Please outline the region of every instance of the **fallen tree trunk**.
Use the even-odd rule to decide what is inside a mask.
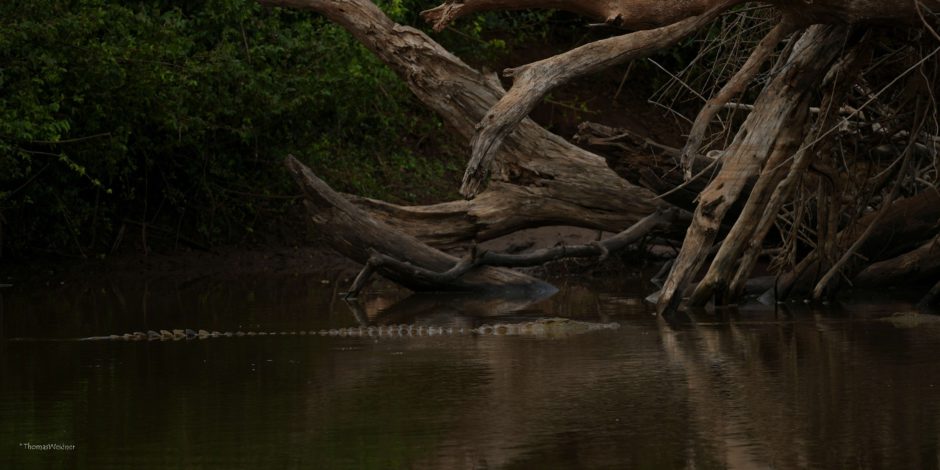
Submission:
[[[897,284],[901,282],[914,282],[924,279],[931,279],[940,277],[940,238],[934,238],[916,249],[891,259],[878,262],[870,265],[858,274],[853,281],[854,287],[874,287]]]
[[[488,292],[509,293],[524,296],[540,296],[555,288],[544,282],[513,270],[482,266],[471,269],[459,278],[441,282],[415,274],[416,270],[446,271],[458,263],[459,259],[426,245],[415,238],[376,220],[334,191],[294,157],[288,156],[284,163],[305,195],[304,202],[314,226],[330,246],[352,260],[365,264],[377,252],[400,259],[406,259],[411,263],[407,266],[382,265],[374,267],[377,272],[397,283],[417,292],[450,291]]]
[[[577,77],[667,47],[702,28],[742,0],[696,0],[670,3],[647,0],[586,1],[562,0],[469,0],[447,4],[427,15],[440,26],[462,14],[477,11],[548,6],[596,16],[617,25],[645,30],[588,44],[566,53],[508,71],[517,80],[507,94],[496,79],[471,69],[419,31],[395,24],[367,0],[260,0],[264,3],[313,10],[344,27],[397,72],[419,99],[471,143],[472,151],[461,192],[474,199],[420,207],[404,207],[358,198],[358,206],[389,227],[443,246],[483,240],[524,228],[550,224],[569,224],[617,232],[670,205],[650,191],[618,177],[599,156],[577,148],[525,118],[535,104],[550,90]],[[917,100],[915,113],[905,112],[913,96],[934,96],[914,79],[929,80],[930,73],[911,74],[939,51],[918,57],[916,48],[900,45],[901,55],[909,60],[883,90],[873,92],[860,83],[852,89],[866,101],[835,127],[806,136],[823,75],[843,52],[842,47],[858,39],[845,24],[876,22],[911,24],[924,22],[924,31],[940,38],[928,23],[929,9],[940,9],[940,0],[888,2],[864,0],[770,0],[783,17],[781,24],[767,35],[742,68],[708,104],[684,153],[696,157],[704,130],[713,115],[757,73],[789,31],[818,22],[786,47],[785,60],[772,69],[768,83],[730,146],[721,152],[718,175],[699,196],[693,224],[662,292],[659,311],[673,310],[715,244],[719,229],[737,201],[746,201],[693,299],[701,304],[715,293],[732,297],[749,275],[764,235],[777,220],[776,211],[793,205],[792,231],[782,251],[792,257],[816,246],[805,234],[807,206],[818,210],[818,248],[797,265],[795,279],[814,266],[825,273],[816,290],[824,292],[855,254],[863,254],[872,240],[882,240],[884,230],[872,230],[878,219],[859,237],[852,227],[864,227],[860,220],[845,220],[839,214],[848,209],[854,218],[869,210],[891,220],[892,201],[904,177],[914,182],[904,187],[905,196],[937,185],[924,163],[908,166],[907,151],[900,171],[894,164],[878,168],[879,158],[865,164],[878,175],[865,175],[838,188],[838,164],[826,169],[831,162],[811,162],[807,154],[840,129],[853,128],[864,148],[871,141],[888,154],[899,139],[922,156],[935,155],[937,141],[924,134],[926,119],[918,119],[908,130],[893,128],[910,122],[909,114],[926,117],[925,100]],[[422,259],[423,266],[408,263],[413,259],[370,250],[369,240],[338,237],[332,243],[363,243],[357,251],[344,247],[359,260],[379,259],[372,266],[424,289],[447,285],[480,268],[475,261]],[[801,174],[813,170],[833,180],[829,190],[820,182],[817,199],[806,199]],[[907,75],[907,87],[895,95],[893,108],[877,102],[882,93]],[[835,100],[819,110],[825,125],[828,111],[845,109]],[[937,232],[917,232],[920,243]],[[889,56],[878,63],[904,63]],[[894,188],[886,198],[883,190],[893,183]]]
[[[675,209],[653,213],[629,228],[609,238],[589,244],[572,246],[562,245],[526,253],[509,253],[487,252],[479,253],[475,250],[446,270],[438,270],[417,266],[403,260],[409,258],[399,258],[370,249],[370,256],[365,266],[354,282],[347,296],[357,296],[375,270],[381,268],[399,273],[408,273],[408,276],[439,286],[449,286],[475,270],[483,266],[502,267],[527,267],[536,266],[560,259],[596,257],[604,261],[610,253],[617,252],[638,241],[657,228],[670,226],[673,218],[679,213]]]
[[[489,177],[494,161],[499,161],[499,151],[507,138],[550,91],[580,76],[597,72],[634,59],[646,57],[660,50],[672,46],[708,24],[738,0],[722,0],[702,14],[653,30],[642,31],[592,42],[569,51],[534,63],[506,70],[504,74],[514,78],[514,85],[483,117],[471,141],[471,155],[461,185],[461,193],[469,199],[481,191]]]
[[[522,254],[509,254],[490,252],[472,253],[461,260],[429,246],[414,238],[376,220],[334,191],[293,156],[287,156],[285,164],[304,194],[304,202],[314,226],[330,247],[351,259],[365,265],[348,292],[346,297],[356,297],[373,274],[377,273],[416,292],[482,292],[510,297],[538,298],[555,291],[555,287],[529,276],[503,267],[535,266],[557,259],[576,257],[598,257],[602,259],[636,242],[658,227],[669,227],[678,210],[659,211],[646,217],[633,226],[610,238],[584,246],[560,246]]]
[[[498,152],[498,162],[492,166],[490,190],[471,201],[456,201],[427,206],[405,207],[362,198],[354,198],[355,202],[379,220],[435,246],[447,248],[470,241],[483,241],[522,229],[548,225],[569,225],[615,232],[628,228],[644,217],[670,205],[657,199],[651,191],[628,182],[609,169],[603,158],[580,148],[549,132],[529,119],[524,119]],[[259,0],[264,4],[310,10],[322,14],[348,31],[395,71],[423,104],[434,111],[455,131],[469,141],[482,117],[505,93],[497,78],[485,75],[467,65],[419,30],[394,23],[369,0]]]
[[[766,199],[783,174],[779,165],[784,164],[802,140],[803,127],[809,113],[809,104],[817,85],[839,52],[847,32],[842,27],[816,26],[807,31],[795,46],[785,67],[786,72],[776,76],[761,94],[754,110],[742,126],[724,158],[720,172],[700,196],[699,204],[680,253],[663,287],[658,303],[659,312],[675,310],[681,301],[686,288],[706,261],[706,254],[714,242],[721,223],[729,207],[740,197],[748,179],[757,178],[766,162],[769,170],[758,181],[761,190],[753,192],[744,211],[723,243],[709,272],[724,273],[729,270],[727,264],[736,262],[743,252],[762,213]],[[699,284],[694,300],[701,307],[722,280],[722,276],[707,276],[705,281]]]
[[[578,194],[572,194],[565,201],[554,197],[541,186],[532,187],[502,182],[491,185],[484,193],[471,200],[452,201],[425,206],[403,206],[377,200],[353,196],[346,196],[353,202],[374,217],[395,228],[416,237],[429,245],[443,249],[462,247],[474,242],[482,242],[523,229],[551,225],[561,225],[582,227],[617,233],[626,228],[635,216],[642,214],[639,210],[624,212],[591,206],[592,200],[585,198],[579,205],[573,202],[578,199]],[[684,220],[677,217],[669,234],[677,239],[681,237]]]

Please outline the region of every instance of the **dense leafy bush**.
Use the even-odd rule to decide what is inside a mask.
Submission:
[[[407,185],[412,190],[399,195],[406,199],[425,199],[441,187],[458,150],[447,152],[449,139],[438,121],[421,108],[394,75],[342,30],[313,15],[260,7],[254,2],[241,0],[169,1],[49,0],[30,1],[0,1],[0,225],[7,256],[33,249],[88,254],[106,252],[114,242],[122,225],[146,223],[168,228],[206,244],[241,240],[291,200],[277,197],[296,193],[281,168],[280,158],[289,151],[299,155],[339,188],[384,198],[411,178],[442,183]],[[411,144],[420,142],[427,154],[443,151],[438,159],[417,159]],[[416,9],[397,3],[386,7],[399,16]]]

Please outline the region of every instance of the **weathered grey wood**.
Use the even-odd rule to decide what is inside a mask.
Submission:
[[[491,169],[491,189],[470,202],[455,201],[431,206],[407,207],[356,198],[356,203],[387,224],[437,246],[447,247],[470,240],[482,241],[525,228],[563,224],[615,232],[628,228],[647,215],[670,206],[650,191],[626,181],[611,170],[602,157],[582,149],[525,118],[499,151],[498,161]],[[310,10],[322,14],[348,31],[394,70],[421,102],[440,116],[450,128],[469,142],[477,124],[505,93],[496,76],[485,75],[467,65],[419,30],[394,23],[369,0],[259,0],[263,4]]]
[[[593,42],[564,53],[530,64],[507,70],[503,74],[514,78],[513,86],[483,117],[471,141],[471,157],[462,181],[461,192],[466,197],[473,197],[482,190],[505,139],[510,136],[548,92],[580,76],[593,73],[630,60],[641,58],[673,45],[706,25],[739,0],[723,0],[705,12],[653,30],[645,30]]]
[[[754,49],[746,62],[738,71],[722,88],[716,95],[709,99],[701,109],[694,122],[680,157],[685,179],[691,179],[693,175],[693,163],[699,152],[709,127],[719,111],[735,97],[743,93],[748,85],[753,79],[766,61],[772,56],[778,44],[797,29],[795,25],[785,18],[768,33]]]
[[[757,178],[768,158],[778,163],[784,161],[798,146],[803,131],[802,127],[809,110],[809,100],[814,95],[816,87],[839,53],[846,34],[846,27],[814,26],[805,32],[794,47],[786,66],[763,91],[755,104],[755,109],[748,117],[724,157],[720,172],[703,192],[681,250],[672,270],[663,287],[657,306],[661,313],[674,310],[679,306],[686,288],[705,263],[706,254],[713,245],[721,223],[730,206],[739,198],[749,179]],[[741,255],[760,218],[764,203],[782,175],[775,171],[763,184],[759,197],[748,204],[724,242],[713,263],[713,270],[725,270],[714,263],[735,263]],[[699,293],[694,297],[699,305],[716,286],[713,278],[699,285]]]
[[[748,241],[729,286],[722,297],[732,300],[738,298],[744,291],[762,250],[764,241],[777,219],[784,202],[791,199],[806,171],[812,161],[833,156],[835,142],[829,138],[815,145],[801,148],[792,157],[786,176],[774,187],[751,237]],[[829,71],[821,86],[825,91],[820,109],[832,109],[842,103],[856,79],[861,68],[869,64],[872,56],[868,35],[853,46]],[[806,138],[813,139],[834,126],[839,118],[838,113],[820,111],[820,117],[813,125]],[[762,179],[777,171],[776,165],[769,164],[764,167]],[[729,271],[708,273],[723,280],[718,283],[727,283]]]
[[[602,260],[607,258],[610,253],[619,251],[638,241],[658,227],[668,228],[680,211],[673,209],[655,212],[629,228],[609,238],[589,244],[568,246],[564,245],[516,254],[493,252],[477,253],[475,249],[468,255],[447,269],[442,271],[421,267],[405,261],[409,258],[398,258],[370,249],[370,257],[354,282],[347,295],[354,297],[363,289],[372,273],[381,268],[386,268],[398,273],[407,273],[408,277],[415,278],[438,285],[445,286],[455,283],[464,276],[483,266],[504,267],[528,267],[541,265],[559,259],[596,257]]]
[[[415,268],[437,271],[446,271],[458,263],[457,258],[426,245],[415,238],[400,232],[385,224],[376,220],[334,191],[293,156],[285,158],[285,164],[305,195],[304,201],[315,229],[331,247],[354,261],[365,264],[377,252],[409,261],[411,267],[377,266],[375,271],[395,282],[415,291],[458,291],[531,293],[538,296],[555,289],[546,283],[524,274],[507,269],[486,267],[474,268],[458,279],[443,283],[416,275]]]
[[[597,17],[616,25],[644,30],[588,44],[567,53],[508,71],[517,80],[508,95],[496,79],[473,70],[419,31],[393,23],[368,0],[260,0],[264,3],[317,11],[348,30],[382,60],[393,68],[423,103],[437,112],[452,129],[471,142],[472,153],[462,192],[476,198],[422,207],[404,207],[371,200],[353,198],[361,211],[354,218],[382,224],[402,236],[412,234],[440,246],[480,241],[524,228],[550,224],[569,224],[618,232],[668,205],[649,191],[618,177],[599,156],[578,148],[534,124],[526,115],[547,91],[575,77],[672,45],[742,0],[692,0],[672,3],[649,0],[578,1],[572,0],[462,0],[427,14],[439,26],[463,14],[490,9],[545,7],[566,9]],[[773,202],[785,170],[761,173],[767,161],[783,170],[790,164],[789,153],[801,140],[810,95],[840,49],[838,28],[815,26],[793,50],[789,65],[780,69],[762,94],[732,146],[725,151],[719,175],[702,194],[692,228],[664,288],[660,308],[673,308],[692,277],[697,274],[730,208],[755,180],[758,184],[713,264],[722,281],[736,271],[735,283],[746,277],[756,246],[747,242],[767,230],[767,218],[761,218],[760,209]],[[803,25],[811,23],[842,24],[863,22],[912,23],[920,21],[918,6],[940,11],[940,0],[885,2],[869,0],[778,0],[766,2],[776,6],[788,24]],[[370,244],[368,239],[336,235],[333,244],[365,243],[357,250],[345,247],[358,260],[370,259],[375,245],[379,254],[403,261],[395,268],[376,266],[423,289],[450,285],[451,279],[429,279],[426,271],[438,274],[454,268],[457,260],[429,257],[429,248],[415,238],[402,257],[384,252],[392,246]],[[783,32],[781,27],[766,39],[748,64],[726,89],[731,93],[752,74]],[[743,249],[748,260],[737,272],[733,267]],[[812,253],[801,265],[806,273],[814,267]],[[714,290],[715,283],[707,277],[701,292]],[[480,183],[488,177],[491,184],[484,192]],[[339,232],[356,226],[347,220]],[[872,240],[886,238],[878,232]],[[418,258],[409,257],[413,248]]]

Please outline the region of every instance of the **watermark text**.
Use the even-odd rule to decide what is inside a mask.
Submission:
[[[26,450],[33,451],[72,451],[77,447],[73,444],[52,443],[36,444],[27,442],[25,443],[19,443],[20,447]]]

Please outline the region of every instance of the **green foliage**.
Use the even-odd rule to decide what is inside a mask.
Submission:
[[[446,154],[421,163],[409,148],[420,141],[427,152],[448,148],[449,139],[438,121],[422,109],[395,75],[341,29],[314,15],[261,7],[253,1],[211,0],[182,2],[162,1],[59,0],[19,1],[0,2],[0,148],[0,223],[7,255],[33,249],[74,253],[105,253],[113,243],[122,224],[144,222],[183,230],[183,235],[208,243],[239,241],[284,209],[289,199],[272,197],[296,192],[279,163],[287,152],[303,157],[340,189],[384,198],[410,176],[439,181],[453,168]],[[385,5],[393,16],[403,17],[413,9],[399,0]],[[408,195],[413,199],[428,199],[441,183]]]

